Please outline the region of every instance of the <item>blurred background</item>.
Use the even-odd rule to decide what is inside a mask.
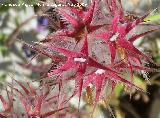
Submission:
[[[55,30],[55,28],[47,26],[49,21],[50,20],[42,16],[41,16],[45,10],[45,7],[38,6],[38,0],[0,0],[0,91],[3,95],[3,86],[5,86],[6,82],[11,82],[11,74],[13,74],[14,78],[18,79],[22,81],[31,81],[42,76],[45,71],[50,68],[50,64],[51,60],[44,58],[36,60],[32,58],[37,54],[25,45],[23,41],[30,43],[39,41],[45,38],[46,35]],[[147,83],[141,75],[136,74],[135,79],[135,83],[143,88],[148,91],[148,94],[134,92],[131,100],[127,91],[122,91],[123,86],[119,85],[116,86],[115,95],[111,100],[110,104],[110,108],[116,118],[160,118],[160,73],[156,72],[149,73],[150,83],[152,84]],[[154,11],[149,18],[151,23],[152,22],[157,25],[160,25],[160,0],[122,0],[122,4],[125,10],[133,14],[143,15],[144,13]],[[154,67],[158,69],[160,66],[160,31],[148,35],[135,42],[135,45],[139,46],[143,50],[149,53],[153,58],[157,65],[158,66],[150,65],[150,67]],[[110,118],[114,116],[110,113],[111,110],[107,110],[103,105],[99,105],[94,114],[95,118]],[[5,4],[18,4],[18,3],[22,4],[23,3],[29,4],[34,6],[8,6],[10,5],[5,6]],[[52,0],[47,0],[47,3],[52,3]],[[87,105],[87,109],[91,109],[91,107]],[[0,103],[0,109],[2,109],[2,105]],[[35,86],[39,83],[34,82]],[[56,21],[56,17],[52,19]],[[30,65],[30,61],[32,61],[32,65]],[[42,2],[46,2],[45,0]]]

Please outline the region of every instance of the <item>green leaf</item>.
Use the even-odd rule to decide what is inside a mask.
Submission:
[[[134,78],[133,83],[138,86],[144,90],[146,90],[146,81],[143,81],[143,79],[137,76],[134,76]],[[119,97],[124,87],[120,84],[117,84],[115,88],[115,96],[118,97]]]
[[[142,78],[138,76],[134,76],[134,84],[141,88],[145,91],[147,86],[146,81],[142,81],[145,79],[142,79]]]
[[[5,41],[6,37],[6,34],[2,33],[0,33],[0,44],[1,44]]]
[[[0,6],[0,12],[7,12],[9,10],[9,6]]]
[[[151,22],[155,21],[160,20],[160,13],[157,13],[157,14],[150,16],[146,17],[144,20],[147,22]]]
[[[120,84],[117,84],[115,88],[115,96],[118,97],[119,97],[124,87]]]
[[[4,56],[4,57],[9,55],[9,49],[8,51],[7,47],[4,46],[0,46],[0,54],[1,52],[2,56]]]
[[[155,58],[157,62],[160,62],[160,55],[157,55]]]
[[[0,80],[1,82],[5,81],[6,77],[7,76],[3,74],[3,75],[0,76]]]

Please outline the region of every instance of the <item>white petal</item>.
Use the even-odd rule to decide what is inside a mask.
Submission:
[[[74,61],[77,62],[85,62],[87,60],[83,58],[74,58]]]
[[[119,35],[118,31],[117,33],[113,35],[110,39],[110,41],[116,41],[118,36],[119,36]]]
[[[96,69],[98,70],[94,73],[97,74],[101,74],[105,73],[105,70],[101,69]]]

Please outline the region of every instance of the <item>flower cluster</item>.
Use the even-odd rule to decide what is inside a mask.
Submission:
[[[22,82],[12,79],[16,82],[11,82],[13,83],[8,86],[12,89],[8,90],[6,88],[7,95],[7,99],[5,99],[1,94],[0,98],[3,107],[3,111],[0,112],[0,116],[3,118],[7,118],[9,117],[16,118],[20,117],[35,118],[33,117],[45,118],[50,116],[54,114],[54,115],[56,114],[57,116],[57,118],[60,114],[61,113],[57,114],[55,113],[57,112],[67,108],[61,102],[61,107],[58,107],[58,103],[57,99],[58,95],[52,95],[51,92],[53,92],[48,85],[45,85],[41,88],[36,89],[36,88],[31,85],[32,84],[27,82],[25,86]],[[22,108],[17,110],[16,106],[19,106],[14,104],[16,103],[14,102],[20,102],[17,104],[21,104]],[[20,86],[21,90],[13,86],[13,84],[17,84]],[[54,92],[55,94],[57,93],[55,92]]]
[[[141,17],[137,17],[130,14],[126,14],[123,9],[121,3],[116,0],[106,0],[102,1],[98,0],[90,0],[87,6],[76,6],[76,4],[82,4],[75,0],[59,0],[58,2],[65,5],[62,7],[56,7],[53,12],[58,14],[58,21],[55,23],[50,23],[51,19],[49,17],[49,25],[56,24],[57,30],[49,35],[43,40],[38,45],[34,46],[27,44],[28,46],[38,53],[46,56],[52,59],[53,64],[55,68],[51,68],[45,75],[44,81],[48,80],[52,78],[52,85],[40,88],[44,90],[48,88],[46,91],[38,90],[34,89],[29,83],[27,88],[26,86],[16,80],[14,81],[19,84],[23,91],[22,92],[15,88],[11,87],[17,93],[22,105],[23,105],[28,117],[46,117],[64,109],[67,103],[74,97],[78,95],[79,99],[78,108],[79,109],[81,97],[84,91],[86,91],[87,97],[90,104],[93,104],[93,111],[99,101],[105,99],[106,94],[113,95],[116,84],[122,83],[124,85],[132,89],[142,91],[144,90],[134,84],[134,71],[142,73],[151,71],[155,70],[144,66],[144,62],[152,62],[151,57],[142,52],[133,44],[137,39],[158,29],[151,29],[151,30],[136,34],[132,32],[136,27],[146,23],[144,20],[149,14],[147,14]],[[41,109],[47,104],[53,104],[53,100],[55,104],[50,111],[45,112]],[[7,103],[1,95],[0,97],[5,111],[7,111],[10,103]],[[74,82],[74,87],[71,92],[67,91],[67,85],[70,82]],[[53,96],[51,87],[54,86],[58,87],[54,93],[55,95]],[[110,88],[112,91],[105,92],[106,88]],[[127,73],[130,76],[129,79],[124,77]],[[75,5],[73,6],[67,6],[68,2]],[[105,8],[102,8],[101,4],[105,4]],[[5,114],[0,114],[3,116],[5,117]],[[53,97],[47,97],[51,95]]]
[[[75,89],[72,96],[79,94],[79,102],[83,90],[89,90],[85,88],[92,86],[95,91],[95,96],[93,100],[94,107],[98,101],[102,99],[104,94],[101,93],[104,91],[105,86],[108,81],[111,81],[112,93],[117,82],[122,83],[128,87],[143,91],[142,89],[141,89],[133,83],[134,75],[133,76],[134,71],[139,72],[152,71],[152,69],[145,67],[142,60],[152,62],[151,56],[150,57],[139,50],[133,45],[134,41],[143,36],[156,30],[157,29],[153,29],[139,34],[129,34],[135,27],[144,23],[145,23],[144,19],[150,14],[147,14],[141,17],[137,17],[129,14],[126,15],[120,2],[118,5],[118,1],[114,0],[106,0],[105,2],[106,8],[109,13],[105,13],[101,8],[101,1],[97,0],[92,0],[87,7],[82,6],[76,7],[65,7],[56,9],[60,16],[61,21],[67,25],[64,27],[60,27],[59,30],[46,37],[46,39],[42,41],[42,46],[46,47],[52,51],[55,51],[62,55],[66,57],[66,60],[60,61],[56,69],[50,70],[47,77],[52,77],[56,76],[56,79],[58,82],[63,81],[75,80]],[[129,72],[130,76],[130,79],[126,79],[123,75],[125,72]],[[74,0],[69,0],[74,4],[78,4],[78,1]],[[73,71],[71,75],[67,75],[66,73],[71,73]],[[98,18],[101,22],[96,21]]]

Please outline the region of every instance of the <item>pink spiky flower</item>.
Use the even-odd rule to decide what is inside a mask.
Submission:
[[[84,89],[88,87],[91,83],[96,89],[96,93],[94,101],[94,106],[96,106],[96,104],[100,99],[101,93],[104,85],[109,79],[112,80],[112,91],[113,91],[116,84],[116,82],[120,81],[122,83],[127,85],[127,86],[136,88],[137,90],[141,90],[141,89],[132,83],[119,76],[117,72],[114,71],[110,68],[106,66],[101,64],[93,59],[93,58],[89,56],[88,50],[88,46],[87,35],[86,35],[84,43],[80,51],[80,52],[71,51],[66,49],[61,48],[49,45],[48,47],[61,53],[65,55],[68,59],[67,61],[58,68],[54,70],[53,70],[49,73],[48,74],[49,77],[55,76],[55,74],[59,74],[61,79],[63,72],[67,71],[74,68],[75,69],[76,67],[76,73],[72,79],[74,79],[76,82],[75,89],[73,95],[70,97],[72,97],[78,93],[79,93],[79,104],[80,102],[81,95],[82,93],[82,89]],[[94,67],[94,70],[88,74],[86,69],[90,67]]]
[[[98,37],[102,38],[102,39],[108,46],[110,50],[111,56],[111,62],[113,63],[115,59],[117,51],[121,51],[121,55],[125,55],[122,57],[127,58],[131,55],[133,54],[137,55],[134,57],[142,57],[148,60],[151,60],[148,56],[144,54],[136,48],[133,44],[133,42],[139,38],[156,30],[158,29],[154,29],[137,35],[133,35],[129,38],[128,39],[126,38],[127,34],[137,26],[140,24],[145,22],[144,19],[150,14],[147,14],[139,18],[137,17],[132,18],[131,16],[130,15],[128,16],[125,15],[122,6],[119,9],[116,0],[110,0],[110,4],[109,5],[109,0],[106,0],[106,2],[109,8],[110,14],[112,17],[111,22],[106,30],[107,31],[104,31],[99,34],[98,33]],[[125,18],[130,16],[131,17],[130,19],[126,19],[128,18]],[[121,6],[121,3],[120,4]]]
[[[147,55],[142,52],[135,47],[133,43],[135,41],[141,37],[153,32],[158,29],[159,28],[157,28],[147,31],[146,32],[134,35],[131,35],[130,38],[127,38],[127,36],[130,32],[132,30],[137,26],[145,22],[144,19],[150,14],[147,14],[139,18],[138,17],[126,16],[125,15],[123,10],[122,7],[118,8],[116,0],[111,0],[109,5],[109,1],[107,0],[106,1],[106,2],[109,8],[110,13],[111,17],[112,15],[111,22],[107,28],[106,31],[101,32],[96,36],[100,38],[105,42],[108,47],[110,51],[111,59],[111,63],[117,62],[115,60],[117,54],[119,54],[118,60],[121,60],[125,62],[129,67],[129,69],[131,73],[131,80],[133,80],[133,71],[135,66],[142,67],[143,65],[141,60],[142,58],[148,61],[152,62],[152,59]],[[147,71],[147,68],[146,70],[141,68],[143,70]],[[129,19],[126,18],[129,17]],[[120,4],[121,6],[121,3]]]
[[[88,34],[93,32],[104,26],[104,24],[102,25],[93,25],[91,24],[92,22],[94,11],[94,10],[96,6],[97,2],[93,0],[92,4],[88,7],[83,6],[76,0],[71,0],[72,4],[73,4],[76,6],[74,7],[69,6],[65,8],[57,8],[57,10],[61,17],[61,21],[66,22],[69,26],[66,28],[61,29],[55,33],[52,34],[45,38],[46,39],[42,41],[44,42],[53,41],[53,39],[60,38],[69,37],[74,38],[77,43],[84,38],[86,33]],[[77,8],[76,5],[79,5]],[[62,37],[63,36],[65,37]]]
[[[14,112],[13,109],[14,111],[13,106],[13,98],[12,94],[9,94],[9,92],[6,88],[7,96],[8,100],[6,100],[1,94],[0,96],[0,100],[2,103],[3,109],[4,110],[0,112],[0,117],[5,118],[10,117],[8,116],[13,117],[14,116]]]
[[[51,110],[49,110],[45,113],[42,112],[42,108],[43,106],[51,101],[54,103],[53,100],[56,100],[57,96],[52,96],[51,98],[49,91],[49,87],[47,91],[42,90],[45,88],[41,88],[43,89],[39,91],[34,88],[31,84],[27,83],[28,87],[28,88],[20,82],[16,80],[15,80],[22,89],[24,92],[21,91],[16,88],[13,88],[18,94],[19,99],[21,103],[25,110],[28,117],[38,117],[45,118],[54,114],[66,108],[67,107]]]
[[[54,70],[49,73],[48,74],[49,77],[51,77],[55,75],[56,74],[60,74],[61,76],[63,72],[68,70],[72,68],[76,68],[77,70],[75,75],[74,75],[76,83],[76,87],[79,87],[77,88],[79,89],[75,88],[74,96],[79,90],[79,100],[80,100],[82,89],[83,83],[83,79],[86,73],[87,68],[91,67],[100,68],[108,70],[110,70],[110,69],[102,65],[90,57],[88,51],[88,47],[87,34],[86,34],[84,43],[80,51],[81,52],[76,52],[61,48],[58,48],[54,46],[50,47],[51,48],[54,50],[58,50],[57,51],[64,54],[68,59],[62,66],[57,69]]]
[[[42,47],[49,49],[48,53],[45,49],[40,50],[36,48],[34,49],[38,52],[45,55],[50,58],[54,61],[58,63],[57,69],[51,69],[48,74],[48,78],[55,77],[55,81],[59,84],[60,88],[64,85],[60,82],[63,81],[75,80],[75,87],[74,91],[72,95],[69,99],[63,101],[68,101],[77,94],[79,94],[79,105],[82,92],[84,90],[91,85],[93,85],[95,89],[94,108],[99,100],[100,101],[102,96],[102,92],[107,81],[111,80],[112,93],[114,89],[117,82],[120,82],[127,86],[143,91],[133,83],[133,72],[139,70],[151,71],[151,69],[143,66],[141,59],[143,59],[146,61],[152,61],[150,57],[139,50],[134,46],[133,42],[139,38],[143,36],[156,30],[156,29],[151,30],[140,34],[131,35],[129,39],[127,36],[134,28],[142,23],[144,23],[144,19],[148,14],[141,17],[134,17],[126,16],[122,8],[121,3],[118,7],[116,0],[106,0],[106,4],[109,10],[109,22],[106,21],[106,24],[92,25],[93,20],[95,20],[96,15],[93,13],[97,13],[99,0],[93,0],[90,5],[91,6],[85,7],[81,6],[77,7],[66,6],[62,8],[57,8],[57,12],[60,14],[62,22],[66,22],[69,24],[65,27],[61,27],[61,29],[53,33],[45,38],[42,42]],[[94,53],[98,50],[96,48],[94,52],[92,49],[92,44],[96,45],[99,40],[103,41],[100,42],[104,48],[108,48],[110,51],[106,50],[106,57],[108,52],[110,53],[110,60],[106,60],[108,63],[103,63],[98,59],[94,57]],[[35,110],[31,111],[27,109],[25,110],[33,115],[39,115],[41,105],[39,105],[42,102],[38,102],[38,107],[35,103]],[[127,70],[130,71],[131,77],[131,81],[124,78],[120,75]],[[76,72],[71,76],[63,78],[64,72],[70,72],[68,71],[75,68]],[[65,42],[73,39],[75,40],[74,44],[75,48],[66,48],[67,43]],[[61,58],[51,53],[55,52],[55,51],[63,55],[65,59]],[[47,95],[43,94],[36,99],[39,100],[45,100]],[[56,41],[57,42],[62,42],[65,44],[63,46],[57,45]],[[72,4],[78,4],[77,0],[71,0]],[[30,94],[27,89],[26,91],[22,85],[21,86],[24,90],[26,94]],[[102,57],[102,52],[95,56]],[[24,106],[27,106],[25,99],[23,102]],[[20,94],[22,99],[25,95]],[[60,89],[59,90],[58,98],[60,95]],[[103,13],[103,11],[101,10],[98,12]],[[79,52],[75,49],[80,49]],[[66,0],[62,2],[67,2]],[[121,56],[116,56],[119,54]]]

